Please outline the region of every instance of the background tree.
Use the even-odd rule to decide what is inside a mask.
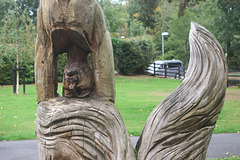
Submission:
[[[1,0],[0,3],[0,26],[4,25],[3,24],[2,20],[3,20],[4,15],[7,14],[7,13],[9,9],[12,10],[13,10],[16,6],[20,15],[24,13],[28,15],[31,19],[34,24],[36,24],[37,11],[39,3],[39,0],[15,0]]]
[[[149,27],[149,28],[153,29],[155,26],[156,20],[155,16],[159,13],[157,9],[158,8],[159,0],[130,0],[128,11],[130,15],[130,18],[135,19],[135,18],[143,23],[145,28]]]
[[[237,38],[240,34],[240,20],[239,22],[240,16],[240,1],[238,0],[219,0],[218,2],[218,6],[221,11],[223,11],[223,13],[220,18],[216,20],[216,25],[218,28],[218,37],[221,42],[223,42],[223,47],[225,51],[228,55],[228,63],[231,69],[232,68],[240,68],[240,43],[238,38]]]
[[[170,26],[169,30],[168,30],[170,34],[168,39],[166,43],[166,53],[165,55],[167,59],[179,59],[183,61],[185,66],[188,65],[190,51],[189,46],[189,42],[188,38],[190,27],[190,21],[194,21],[200,24],[205,27],[216,36],[218,34],[218,30],[216,25],[215,24],[216,19],[218,19],[222,14],[222,13],[217,6],[218,1],[216,0],[209,0],[205,2],[200,2],[197,4],[195,4],[185,10],[185,12],[184,16],[172,18],[169,22]]]
[[[127,25],[128,17],[127,8],[125,4],[124,6],[124,1],[122,0],[115,2],[117,1],[107,0],[99,0],[99,2],[103,9],[105,16],[108,28],[111,34],[111,37],[119,38],[122,36],[127,37],[128,32]]]
[[[1,28],[4,24],[3,25],[3,20],[5,13],[7,13],[9,9],[12,10],[15,6],[14,2],[9,0],[1,0],[0,3],[0,26]]]
[[[205,0],[180,0],[179,3],[180,1],[178,9],[178,17],[180,17],[184,16],[185,10],[190,7],[197,5],[195,4],[200,4],[198,3],[202,1],[205,2],[207,1]],[[171,0],[170,3],[172,2]]]
[[[135,19],[134,19],[130,22],[129,29],[129,37],[133,37],[142,36],[145,34],[145,29],[143,23],[138,21]]]
[[[10,10],[4,15],[3,22],[4,26],[0,30],[0,61],[0,84],[11,84],[11,69],[16,68],[17,64],[17,56],[18,54],[19,68],[23,67],[26,68],[26,82],[33,82],[34,74],[33,70],[34,54],[34,50],[36,34],[36,28],[31,19],[28,15],[27,10],[20,15],[16,7],[14,10]]]
[[[17,0],[16,2],[19,9],[20,14],[23,14],[25,11],[25,15],[26,13],[31,19],[34,23],[36,23],[37,11],[39,4],[39,0]]]

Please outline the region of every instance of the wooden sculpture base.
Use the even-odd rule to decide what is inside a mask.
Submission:
[[[40,103],[37,109],[36,132],[38,143],[39,160],[81,160],[79,159],[87,160],[115,160],[119,159],[124,160],[134,160],[135,157],[129,136],[120,114],[116,108],[112,103],[94,99],[87,99],[83,100],[77,99],[71,99],[61,97],[55,98],[48,101],[44,101]]]

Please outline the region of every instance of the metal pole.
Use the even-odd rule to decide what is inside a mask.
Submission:
[[[14,69],[12,69],[13,81],[13,93],[16,94],[16,70]]]
[[[167,69],[166,64],[164,64],[165,72],[165,78],[167,78]]]
[[[162,35],[162,58],[164,62],[164,35]]]
[[[155,62],[154,64],[154,77],[155,75]]]
[[[180,79],[181,75],[180,68],[180,66],[178,66],[178,75],[179,75],[178,79]]]
[[[162,32],[161,36],[162,34],[162,58],[164,62],[164,36],[168,36],[170,34],[167,32]]]
[[[23,68],[23,94],[25,94],[25,68]]]

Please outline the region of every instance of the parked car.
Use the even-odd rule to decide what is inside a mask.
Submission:
[[[149,66],[147,72],[153,75],[163,76],[168,77],[172,77],[180,79],[181,78],[182,80],[185,76],[185,71],[183,66],[182,61],[178,60],[167,60],[163,61],[159,60],[160,61],[156,61]]]

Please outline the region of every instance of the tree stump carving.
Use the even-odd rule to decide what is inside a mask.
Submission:
[[[38,33],[36,42],[35,65],[35,74],[38,102],[50,99],[58,96],[57,89],[57,63],[58,55],[64,53],[68,52],[68,62],[65,68],[64,75],[64,94],[68,97],[82,97],[89,96],[92,91],[95,95],[114,102],[115,97],[114,80],[114,69],[112,47],[110,36],[107,30],[106,24],[102,10],[99,4],[96,0],[40,0],[40,5],[38,11]],[[91,55],[92,63],[92,68],[88,65],[87,56],[89,53]]]
[[[40,160],[136,160],[127,130],[120,114],[114,104],[115,96],[113,54],[111,41],[102,10],[97,0],[40,0],[40,5],[38,11],[38,32],[36,44],[35,63],[35,74],[38,106],[36,124],[36,132]],[[219,43],[211,33],[196,23],[192,23],[189,37],[190,41],[191,57],[186,77],[180,86],[156,107],[150,115],[143,130],[137,145],[137,159],[141,160],[160,159],[205,159],[208,145],[217,119],[223,105],[227,81],[227,68],[225,58]],[[57,94],[57,65],[58,55],[66,52],[68,60],[64,70],[63,85],[63,98]],[[92,58],[92,66],[89,65],[88,56]]]
[[[72,99],[62,97],[58,97],[50,100],[41,102],[38,107],[37,112],[36,128],[38,144],[39,160],[80,160],[78,159],[86,160],[134,160],[135,158],[129,136],[120,114],[116,108],[111,102],[107,102],[100,99],[78,99],[74,98]]]
[[[113,54],[111,41],[102,10],[99,4],[96,0],[40,0],[40,5],[38,11],[38,32],[36,44],[35,63],[35,74],[38,105],[36,124],[36,134],[38,143],[39,159],[44,160],[129,160],[135,159],[133,148],[130,141],[129,136],[120,114],[114,105],[115,93]],[[64,70],[63,83],[63,97],[58,96],[57,89],[57,63],[58,55],[67,52],[67,63]],[[90,54],[92,61],[92,67],[89,65],[88,58]]]
[[[147,120],[138,142],[138,160],[172,159],[185,160],[187,159],[202,160],[206,159],[206,152],[218,117],[223,106],[227,82],[227,67],[225,58],[221,46],[212,34],[204,28],[196,23],[192,22],[189,36],[190,48],[190,60],[188,70],[185,78],[179,87],[161,102],[152,112]]]

